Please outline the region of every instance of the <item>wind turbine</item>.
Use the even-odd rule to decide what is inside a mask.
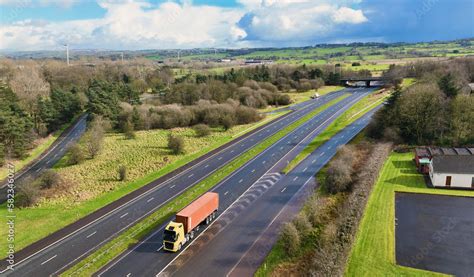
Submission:
[[[66,47],[66,51],[67,65],[68,66],[70,65],[69,58],[69,44],[65,44],[64,46]]]

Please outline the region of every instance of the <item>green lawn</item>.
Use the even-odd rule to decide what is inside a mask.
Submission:
[[[15,246],[17,251],[34,242],[112,202],[158,178],[176,169],[262,124],[258,122],[253,124],[237,126],[226,132],[215,130],[210,136],[202,138],[196,138],[193,131],[189,128],[177,128],[173,132],[184,137],[187,153],[180,155],[171,155],[166,148],[166,140],[169,130],[156,130],[136,132],[137,138],[133,140],[125,140],[122,134],[107,134],[101,152],[95,159],[87,160],[79,165],[63,167],[65,157],[61,160],[55,170],[75,184],[68,191],[49,199],[43,199],[34,207],[16,209],[16,227]],[[117,169],[122,164],[126,165],[128,181],[117,181]],[[6,256],[7,240],[2,240],[0,244],[1,258]],[[5,218],[7,211],[5,203],[0,206],[0,217]],[[8,228],[1,226],[0,231],[0,236],[6,236]],[[268,115],[266,120],[280,116],[284,113]],[[34,232],[29,231],[33,228]]]
[[[394,205],[395,191],[421,193],[470,196],[474,198],[474,191],[445,190],[426,188],[422,175],[418,174],[412,161],[413,153],[397,153],[393,152],[389,157],[385,163],[378,179],[371,194],[355,240],[346,270],[346,276],[441,276],[442,274],[415,269],[399,266],[395,264],[395,243],[394,239],[395,233],[394,221],[395,211]]]
[[[283,137],[323,110],[325,108],[318,108],[278,132],[252,148],[240,156],[199,183],[188,189],[182,194],[172,201],[161,207],[152,214],[139,222],[116,238],[109,242],[63,274],[65,276],[89,276],[105,265],[111,260],[127,249],[131,245],[138,242],[142,238],[172,215],[181,209],[200,195],[217,184],[227,176]],[[333,100],[331,104],[341,100],[343,96]]]

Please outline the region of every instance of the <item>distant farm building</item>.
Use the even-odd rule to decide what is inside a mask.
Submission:
[[[474,148],[447,148],[429,147],[427,148],[417,148],[415,151],[415,162],[419,172],[429,175],[431,182],[434,187],[445,188],[453,188],[474,189]]]

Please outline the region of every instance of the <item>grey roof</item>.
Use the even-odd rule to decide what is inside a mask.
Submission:
[[[435,155],[432,159],[433,171],[436,173],[446,173],[467,174],[474,174],[474,155]]]

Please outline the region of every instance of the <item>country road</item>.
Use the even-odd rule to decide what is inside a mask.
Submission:
[[[41,175],[42,172],[46,169],[52,168],[66,153],[68,149],[74,142],[78,141],[86,129],[87,121],[87,113],[78,118],[77,121],[56,140],[40,157],[30,165],[16,173],[15,179],[15,183],[19,183],[26,178],[30,178],[34,179]],[[2,184],[1,190],[0,203],[3,203],[6,199],[6,182]]]
[[[72,227],[66,227],[17,254],[18,259],[14,271],[3,272],[8,275],[15,276],[43,276],[56,275],[68,268],[90,253],[146,216],[173,199],[187,189],[205,178],[249,149],[310,112],[316,108],[346,93],[352,93],[349,97],[330,107],[297,129],[301,134],[294,132],[284,138],[292,138],[279,152],[266,151],[257,158],[266,157],[269,165],[277,159],[277,155],[285,154],[299,144],[302,138],[325,124],[329,124],[330,120],[347,108],[348,104],[359,99],[372,90],[364,88],[349,88],[323,96],[317,100],[309,101],[291,114],[271,122],[255,132],[237,139],[223,149],[203,159],[192,166],[165,180],[156,180],[148,185],[147,189],[132,199],[120,199],[115,203],[116,207],[102,214],[98,212],[93,214],[81,222],[81,225],[76,224]],[[228,194],[236,197],[243,192],[239,190]],[[267,166],[259,166],[259,170]],[[239,179],[237,183],[243,183]],[[231,176],[238,176],[238,173]],[[250,181],[246,180],[245,185]]]
[[[233,173],[217,185],[211,190],[220,194],[219,214],[226,213],[229,208],[254,186],[260,186],[264,189],[268,189],[285,177],[278,172],[290,161],[326,127],[335,119],[359,100],[369,93],[372,89],[362,88],[354,89],[355,93],[315,116],[287,135]],[[99,271],[96,275],[101,276],[154,276],[168,266],[179,255],[162,251],[162,232],[165,224],[158,228],[147,238],[139,244]],[[230,240],[234,240],[240,234],[234,233]],[[226,250],[221,248],[222,255],[226,255]],[[211,269],[202,267],[203,272]],[[193,242],[189,248],[194,248]],[[206,276],[221,276],[212,274]],[[219,255],[216,251],[214,254]]]

